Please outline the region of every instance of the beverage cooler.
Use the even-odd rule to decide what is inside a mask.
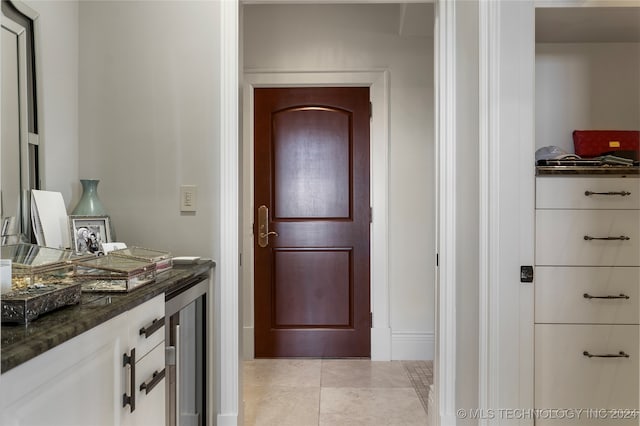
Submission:
[[[206,316],[208,277],[197,277],[193,284],[178,294],[168,294],[165,309],[166,372],[167,399],[166,410],[167,426],[196,426],[208,424],[206,408],[206,349]]]

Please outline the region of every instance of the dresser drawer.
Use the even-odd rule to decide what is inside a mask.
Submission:
[[[536,208],[541,209],[640,209],[640,179],[633,177],[628,178],[612,177],[549,177],[536,177]]]
[[[581,266],[640,266],[640,211],[634,210],[536,210],[536,265],[546,266],[550,265]],[[619,238],[624,236],[625,240],[600,240],[591,238]]]
[[[638,333],[640,328],[636,325],[560,325],[538,324],[535,328],[535,407],[542,409],[555,408],[638,409],[639,385]],[[592,423],[586,418],[554,423],[536,422],[537,424],[609,424],[601,419],[594,419]],[[622,351],[630,357],[610,358],[590,357],[583,355],[585,351],[593,355],[618,354]],[[638,424],[638,418],[622,421],[615,421],[611,424]]]
[[[640,267],[537,267],[535,283],[535,323],[600,324],[640,324],[640,312],[638,298],[640,291]]]
[[[164,318],[165,306],[164,293],[134,308],[129,312],[130,324],[130,342],[132,346],[136,348],[136,357],[140,359],[165,339]]]
[[[144,425],[165,425],[166,383],[165,356],[165,344],[159,344],[154,348],[144,357],[137,362],[136,367],[135,389],[136,395],[136,410],[132,414],[136,420],[133,424]]]

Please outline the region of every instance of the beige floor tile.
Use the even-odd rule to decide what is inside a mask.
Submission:
[[[323,387],[381,388],[408,388],[412,386],[404,367],[401,362],[381,362],[365,360],[322,360],[322,381],[321,383]]]
[[[433,364],[432,361],[402,361],[402,363],[412,384],[412,386],[415,390],[425,410],[428,414],[428,404],[430,391],[430,387],[433,382],[433,372],[432,368]]]
[[[316,387],[262,386],[244,386],[244,426],[317,426],[319,417],[319,406],[320,388]]]
[[[413,388],[323,388],[321,389],[320,404],[320,413],[319,426],[424,426],[427,422],[427,416]]]
[[[243,362],[243,381],[246,386],[284,386],[307,387],[319,387],[321,374],[321,360],[285,359],[258,359],[250,361]]]

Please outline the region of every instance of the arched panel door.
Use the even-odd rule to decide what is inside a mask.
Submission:
[[[370,268],[369,227],[370,223],[369,168],[369,87],[348,88],[255,88],[255,222],[254,226],[255,274],[255,357],[370,357]]]

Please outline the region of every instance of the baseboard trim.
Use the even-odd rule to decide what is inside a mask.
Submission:
[[[373,327],[371,330],[371,360],[376,361],[387,361],[391,360],[391,329],[387,327]]]
[[[391,359],[396,360],[433,360],[435,349],[435,334],[432,332],[426,332],[411,330],[394,330],[392,333],[392,339]]]
[[[246,360],[253,360],[255,357],[255,345],[254,347],[255,330],[253,326],[243,326],[242,344],[243,343],[242,349],[243,359]]]
[[[217,420],[216,425],[219,426],[238,426],[238,415],[236,414],[220,414],[217,416]]]
[[[436,425],[438,420],[436,415],[435,396],[434,385],[432,384],[429,388],[429,395],[427,401],[427,425],[433,426]]]

